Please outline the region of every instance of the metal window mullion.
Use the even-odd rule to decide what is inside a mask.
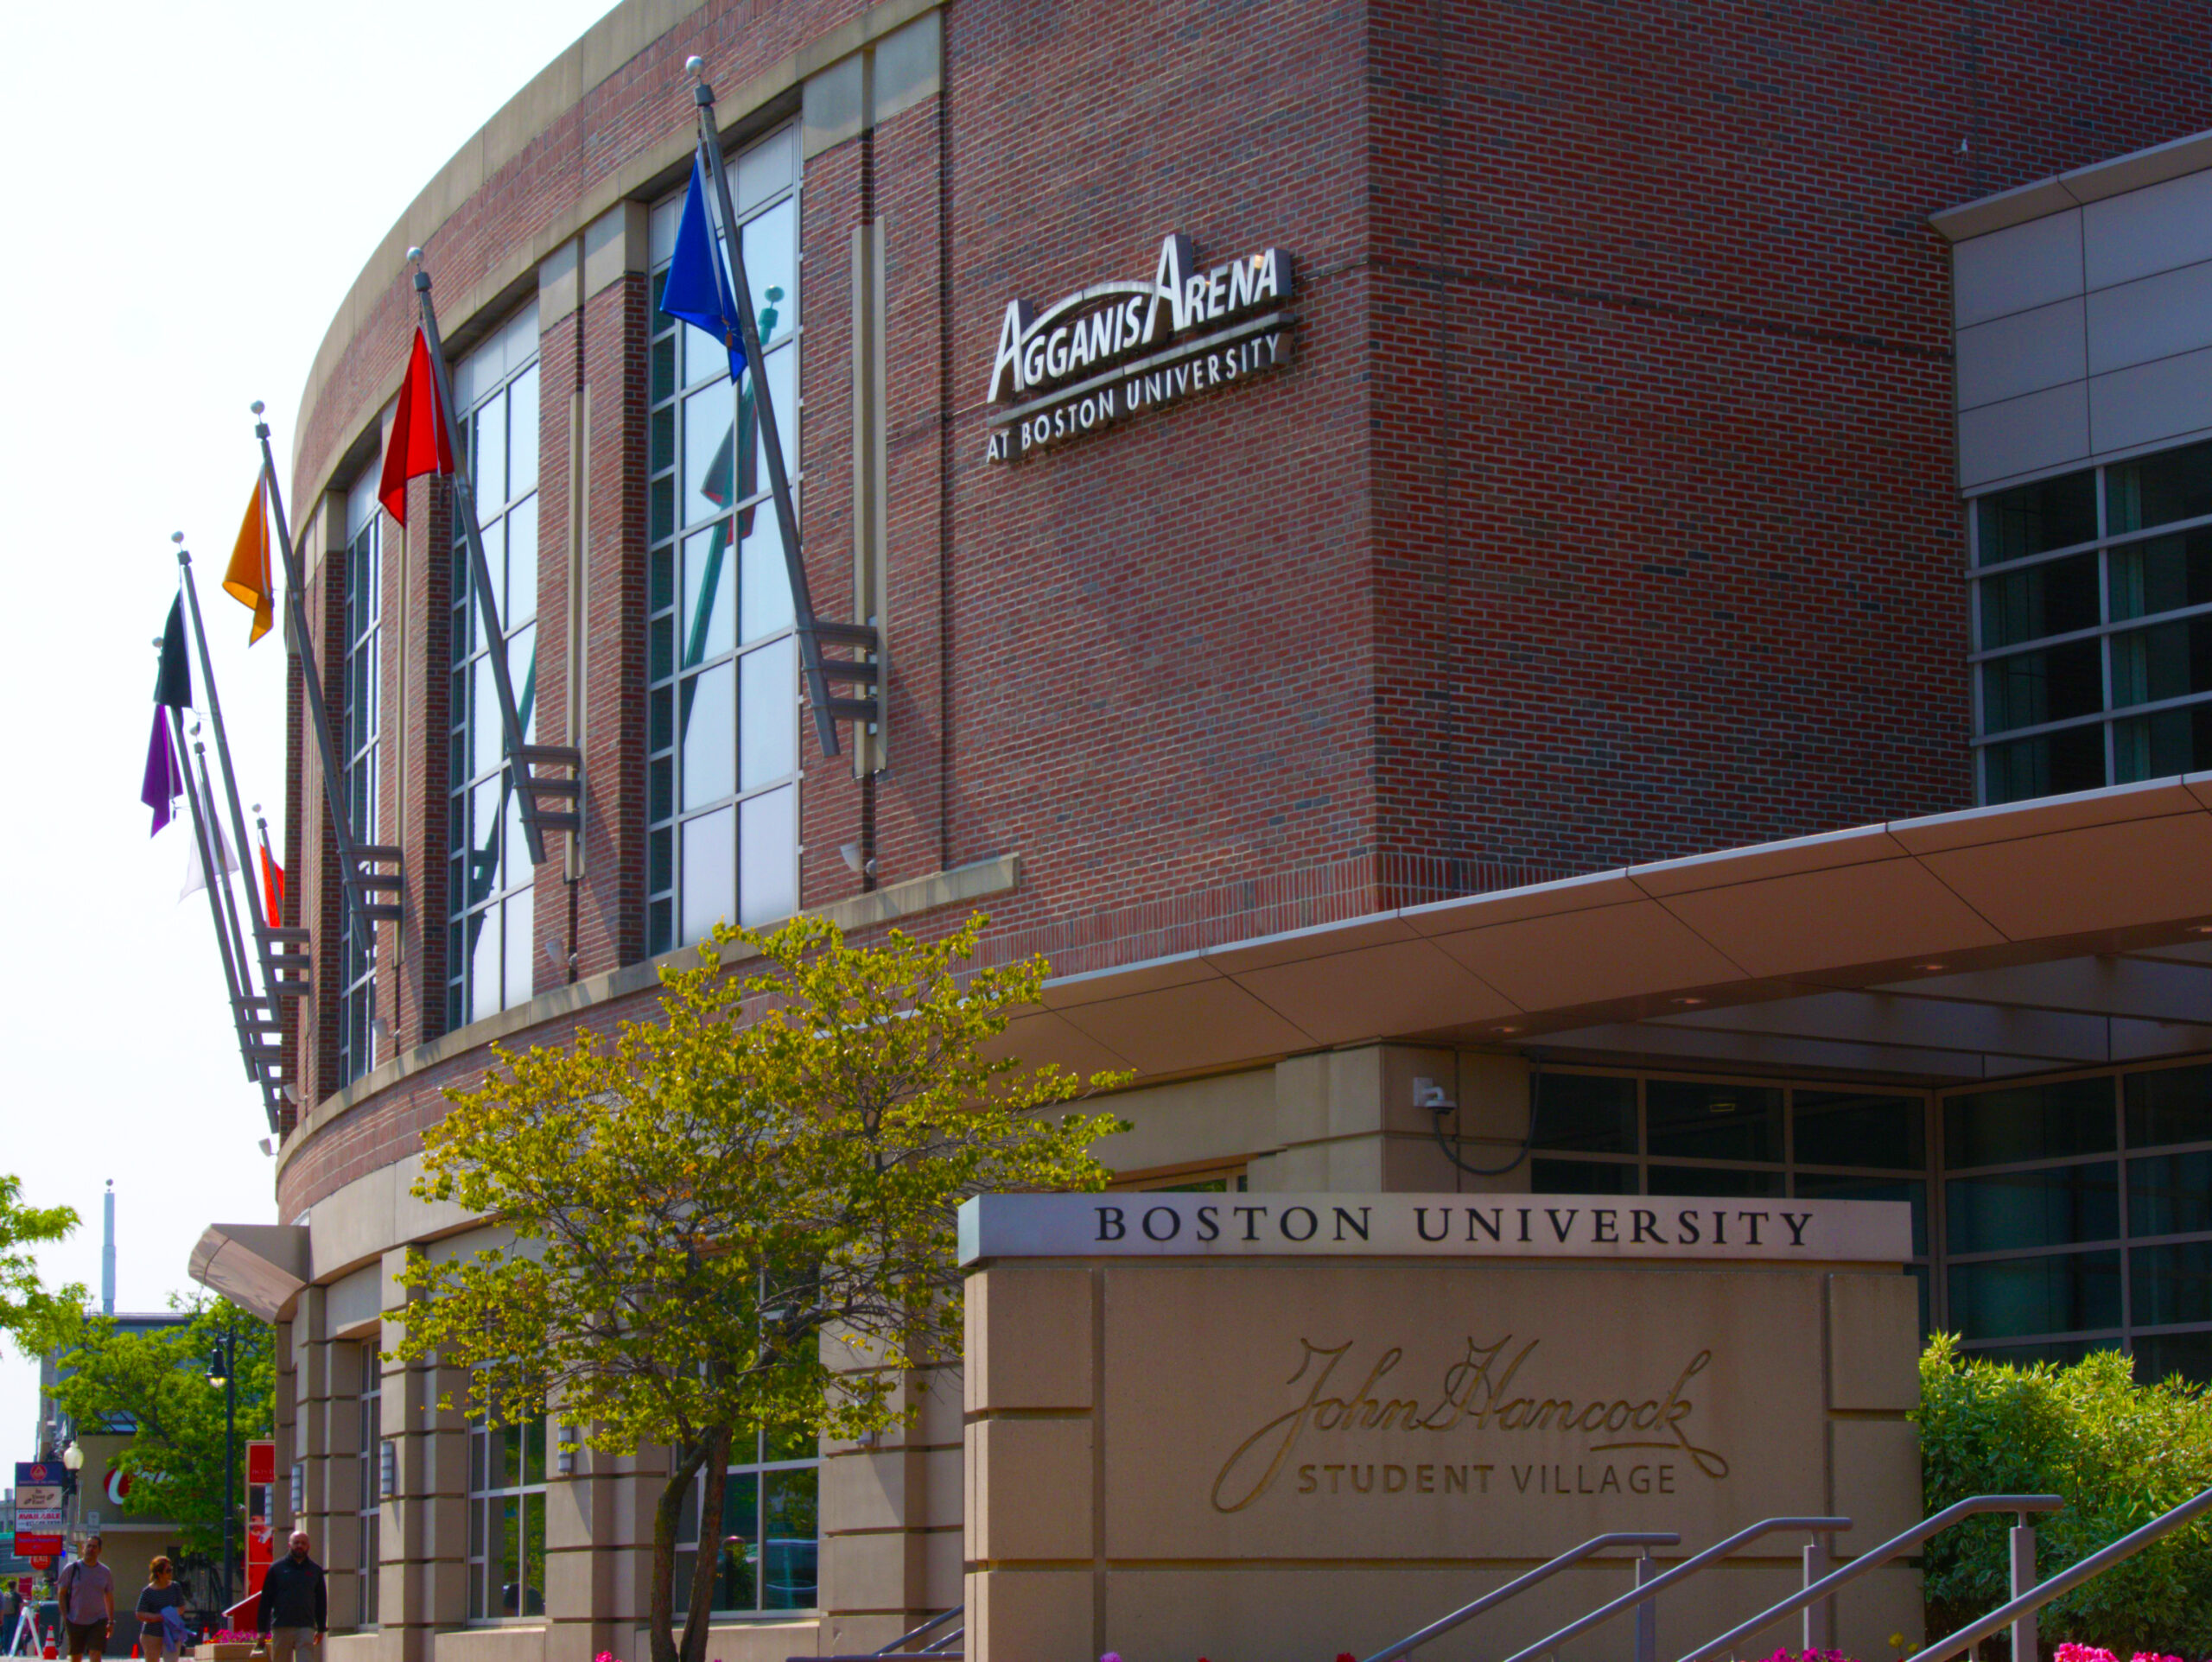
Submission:
[[[2140,631],[2212,614],[2212,601],[2201,603],[2117,619],[2103,617],[2098,624],[2055,634],[2037,637],[2024,642],[1979,650],[1970,654],[1968,662],[1975,665],[2002,661],[2060,646]],[[2107,702],[2112,690],[2107,679]]]
[[[1953,1262],[1962,1265],[2008,1261],[2034,1258],[2045,1258],[2086,1253],[2115,1251],[2121,1244],[2117,1238],[2101,1238],[2037,1246],[2018,1246],[1952,1253]]]

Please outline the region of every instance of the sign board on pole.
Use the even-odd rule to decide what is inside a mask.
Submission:
[[[273,1491],[276,1476],[275,1443],[270,1439],[252,1439],[246,1444],[247,1512],[245,1551],[246,1587],[256,1589],[273,1560]]]
[[[31,1557],[57,1554],[62,1550],[65,1519],[65,1470],[59,1462],[19,1462],[16,1463],[16,1551]]]

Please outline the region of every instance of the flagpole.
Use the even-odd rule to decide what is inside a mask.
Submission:
[[[247,1011],[258,1001],[254,994],[250,974],[243,968],[249,961],[235,894],[229,884],[230,851],[225,847],[221,828],[217,821],[207,838],[213,858],[203,863],[203,872],[210,895],[218,895],[219,924],[241,970],[239,979]],[[213,792],[207,765],[205,742],[194,737],[192,752],[198,767],[198,789],[201,799],[213,802]],[[249,1058],[257,1079],[261,1078],[257,1058]]]
[[[190,555],[184,547],[182,532],[172,534],[206,688],[209,712],[235,841],[233,846],[242,850],[250,846],[245,834],[245,821],[239,798],[208,644],[196,591]],[[275,976],[267,959],[264,926],[257,897],[249,889],[247,916],[251,921],[262,959],[264,983],[273,984]],[[251,976],[242,976],[251,994]],[[270,996],[273,1012],[274,993]]]
[[[442,419],[455,465],[450,478],[455,511],[464,530],[480,626],[486,633],[486,655],[492,669],[511,783],[522,799],[524,833],[532,866],[543,865],[546,859],[530,764],[506,657],[506,644],[478,523],[468,460],[452,396],[451,384],[431,297],[431,280],[422,266],[422,250],[414,247],[408,256],[416,264],[413,278]]]
[[[270,427],[261,419],[264,406],[257,400],[251,405],[263,466],[285,570],[286,600],[294,650],[300,659],[304,694],[321,763],[322,779],[346,903],[353,908],[365,951],[373,947],[377,936],[359,859],[361,850],[353,841],[350,816],[344,794],[344,777],[335,749],[304,601],[305,587],[298,556],[289,528],[271,448]]]
[[[260,1082],[243,1021],[244,1005],[238,986],[230,936],[212,882],[208,884],[208,903],[223,967],[226,985],[243,1059],[250,1082]],[[181,711],[174,706],[167,706],[174,749],[185,789],[188,811],[204,879],[211,866],[198,789],[194,783],[189,763],[185,759],[187,752]]]
[[[818,742],[826,758],[840,755],[836,710],[830,694],[792,498],[741,248],[741,238],[721,156],[713,114],[715,94],[703,75],[702,60],[695,56],[686,62],[695,79],[698,160],[714,184],[713,199],[729,265],[743,352],[754,389],[756,425],[760,434],[794,605],[803,666]],[[738,542],[735,507],[732,510],[734,548]],[[734,409],[734,436],[742,441]],[[733,446],[733,471],[741,466]]]

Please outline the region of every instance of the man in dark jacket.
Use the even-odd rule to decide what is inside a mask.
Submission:
[[[269,1640],[270,1662],[319,1662],[321,1645],[327,1629],[327,1595],[324,1570],[309,1557],[311,1540],[306,1531],[295,1531],[290,1537],[289,1555],[274,1562],[265,1574],[259,1595],[259,1632]]]

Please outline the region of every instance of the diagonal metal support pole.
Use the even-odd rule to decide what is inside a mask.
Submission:
[[[409,251],[416,266],[413,278],[442,421],[455,466],[449,479],[455,515],[461,523],[470,562],[470,578],[493,678],[506,764],[519,803],[527,850],[533,866],[544,864],[546,857],[531,766],[508,663],[506,645],[479,525],[467,457],[452,396],[451,383],[431,298],[431,280],[421,264],[421,250]]]
[[[264,406],[257,401],[252,405],[263,469],[285,571],[286,603],[294,652],[299,658],[308,718],[318,750],[327,809],[330,819],[346,905],[353,910],[356,927],[365,948],[373,948],[376,924],[368,901],[360,847],[353,841],[344,784],[305,604],[305,586],[301,564],[289,530],[270,444],[270,428],[262,418]]]
[[[702,170],[713,183],[709,212],[720,219],[719,234],[727,252],[748,378],[753,383],[754,409],[782,542],[794,608],[795,626],[817,741],[826,758],[841,754],[836,724],[840,712],[873,719],[874,708],[863,701],[833,701],[829,688],[830,670],[821,653],[823,626],[817,623],[809,586],[792,496],[743,257],[741,238],[721,159],[713,112],[715,95],[702,76],[695,86],[697,126],[696,154]],[[859,644],[857,625],[832,626],[847,644]],[[734,409],[734,471],[741,466],[734,444],[743,437]],[[733,508],[733,548],[736,543],[736,509]],[[866,630],[866,645],[872,648],[875,631]],[[843,702],[856,707],[842,712]]]
[[[184,547],[181,531],[173,537],[207,700],[209,720],[214,737],[235,849],[242,863],[250,847],[232,758],[189,553]],[[254,885],[246,885],[246,917],[251,925],[264,987],[270,988],[269,998],[272,1012],[276,1005],[273,985],[276,978],[270,957],[270,943]],[[251,974],[242,960],[239,978],[250,999],[253,996]]]
[[[253,1056],[245,1024],[246,1004],[240,988],[231,932],[212,875],[218,868],[210,844],[209,824],[190,765],[181,711],[174,706],[167,707],[174,752],[185,788],[188,815],[204,877],[208,877],[207,898],[241,1057],[249,1080],[258,1083],[260,1075]]]

